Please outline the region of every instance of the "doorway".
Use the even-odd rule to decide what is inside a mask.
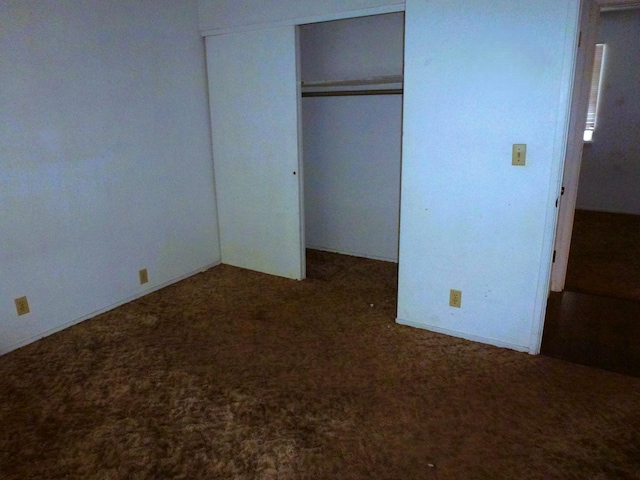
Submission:
[[[404,12],[393,13],[302,25],[298,27],[298,42],[301,88],[301,134],[303,150],[302,157],[305,246],[308,252],[326,252],[398,263],[403,77],[404,35]],[[308,261],[307,276],[314,277],[316,268]],[[322,255],[312,254],[310,258],[316,262]]]
[[[606,8],[599,14],[600,24],[594,43],[604,43],[606,47],[605,70],[601,106],[593,142],[585,144],[581,157],[581,168],[565,170],[565,182],[575,182],[575,214],[571,211],[571,223],[558,225],[558,239],[562,237],[563,226],[570,236],[571,248],[553,269],[564,268],[562,272],[554,272],[545,325],[541,352],[568,360],[640,376],[640,301],[640,282],[637,245],[640,238],[640,191],[637,187],[640,176],[640,164],[637,157],[640,145],[636,126],[640,118],[640,102],[637,94],[639,69],[634,70],[636,62],[630,59],[640,47],[640,35],[636,29],[640,19],[640,8]]]

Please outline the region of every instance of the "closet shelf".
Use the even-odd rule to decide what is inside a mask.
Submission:
[[[303,81],[301,85],[302,96],[328,96],[351,95],[369,95],[392,94],[401,94],[403,91],[403,79],[402,75],[396,75],[392,76],[383,76],[364,79],[339,80]]]

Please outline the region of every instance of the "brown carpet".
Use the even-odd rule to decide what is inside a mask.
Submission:
[[[338,262],[340,268],[317,267],[326,277],[297,282],[225,266],[215,268],[81,324],[0,357],[0,479],[589,479],[640,479],[640,379],[474,343],[395,324],[396,266],[390,263],[315,253],[314,262]]]
[[[578,292],[640,301],[640,216],[582,210],[576,210],[565,286],[567,290]]]

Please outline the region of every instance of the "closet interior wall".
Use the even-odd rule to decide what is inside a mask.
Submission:
[[[402,112],[402,93],[404,13],[394,13],[300,26],[300,52],[302,91],[302,126],[304,173],[305,232],[307,248],[398,262],[398,256]]]

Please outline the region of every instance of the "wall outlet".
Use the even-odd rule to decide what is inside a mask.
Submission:
[[[147,269],[141,269],[139,272],[139,278],[140,284],[144,284],[148,283],[148,274]]]
[[[462,292],[459,290],[450,289],[450,300],[449,305],[453,307],[460,308],[461,308],[461,300]]]
[[[24,315],[30,313],[30,310],[27,297],[25,296],[17,298],[13,301],[15,301],[16,309],[18,316]]]

